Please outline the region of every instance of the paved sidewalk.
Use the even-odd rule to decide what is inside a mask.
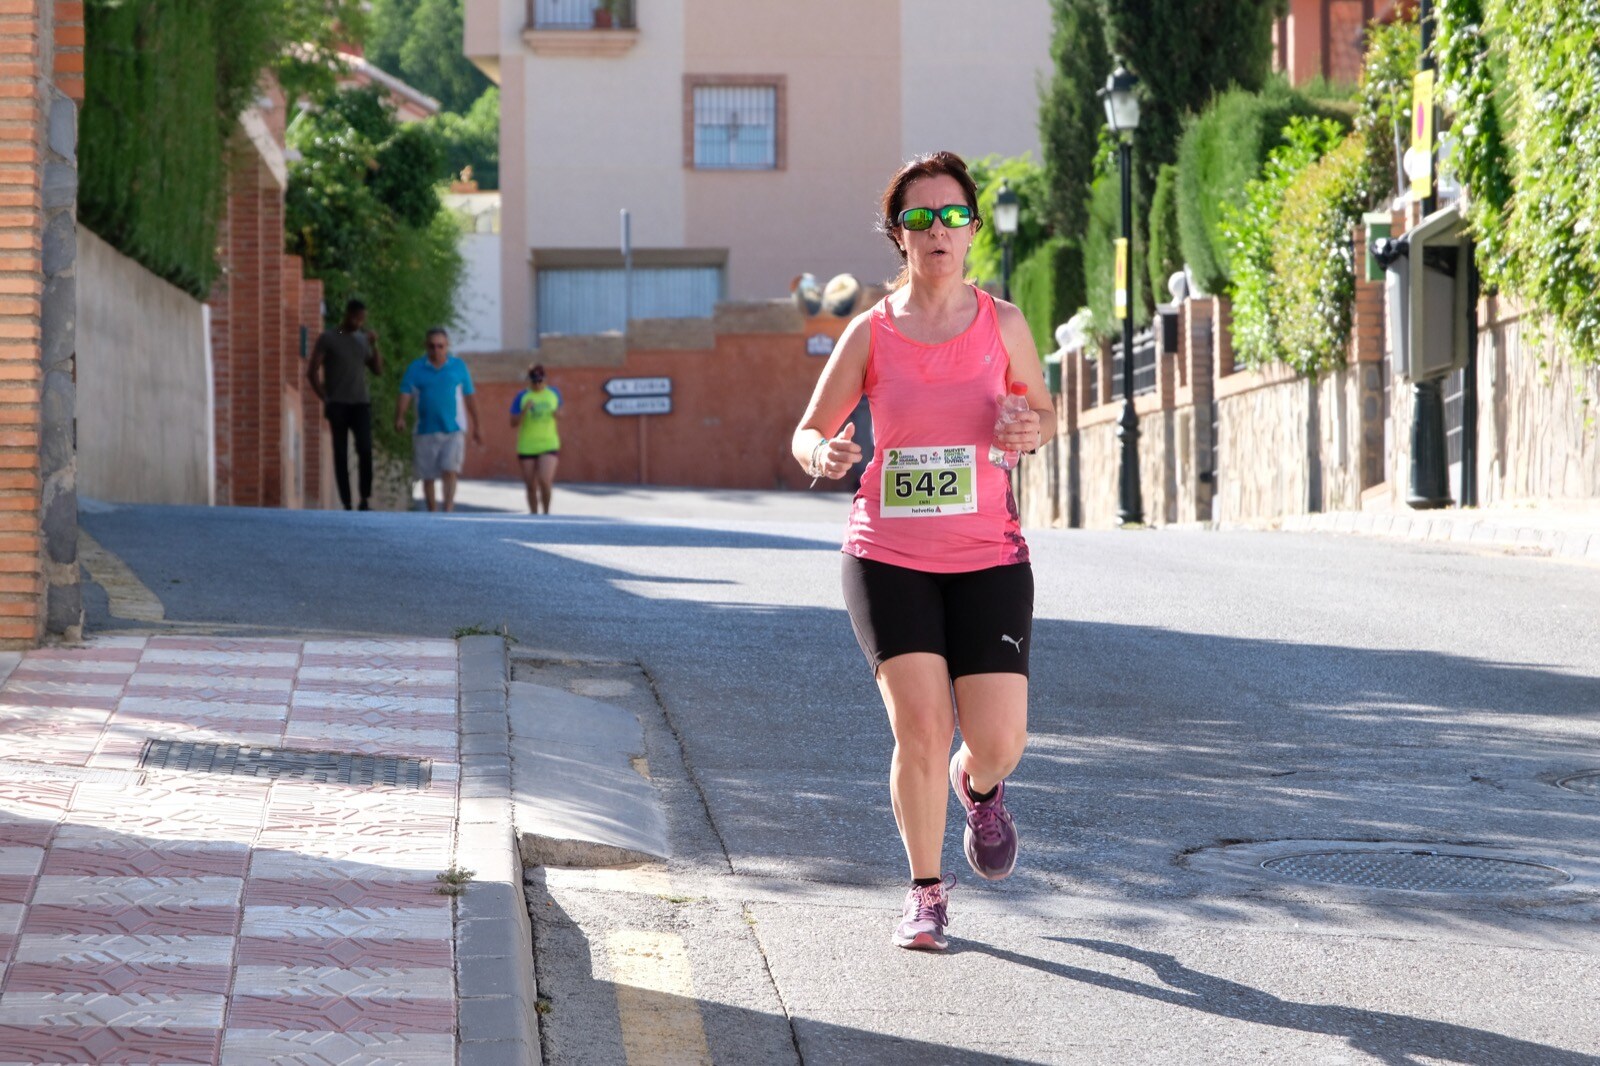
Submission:
[[[96,638],[84,647],[44,649],[0,661],[0,988],[0,1060],[40,1063],[455,1063],[458,1050],[453,904],[436,878],[455,861],[459,788],[457,647],[451,640],[245,640],[157,636]],[[186,770],[139,768],[146,743],[162,739],[427,759],[424,787],[349,785],[204,772],[194,752]]]
[[[1284,531],[1348,533],[1526,551],[1600,564],[1600,509],[1516,508],[1503,507],[1483,509],[1447,509],[1427,511],[1393,510],[1342,511],[1284,517],[1280,526]]]

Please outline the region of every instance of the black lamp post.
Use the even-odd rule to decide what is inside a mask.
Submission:
[[[1133,339],[1134,334],[1132,224],[1132,137],[1139,124],[1140,110],[1135,90],[1139,80],[1119,61],[1101,93],[1109,127],[1118,138],[1121,185],[1121,228],[1124,250],[1122,258],[1123,276],[1117,280],[1124,293],[1121,307],[1124,405],[1117,425],[1121,446],[1119,481],[1119,520],[1124,526],[1139,525],[1143,522],[1138,446],[1139,428],[1134,399],[1134,372]]]
[[[1019,204],[1017,194],[1010,188],[1008,180],[1003,178],[996,195],[993,214],[994,222],[1002,243],[1002,299],[1011,301],[1010,279],[1012,267],[1012,241],[1019,224]]]

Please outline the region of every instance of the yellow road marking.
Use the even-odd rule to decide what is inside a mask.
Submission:
[[[109,614],[117,618],[150,622],[165,621],[164,608],[158,598],[144,585],[124,562],[101,546],[92,536],[80,529],[78,545],[80,561],[94,581],[106,591],[109,601]]]
[[[612,979],[615,985],[622,1040],[628,1066],[711,1066],[711,1058],[697,1000],[694,995],[687,952],[683,939],[675,933],[623,930],[610,933],[606,941]]]

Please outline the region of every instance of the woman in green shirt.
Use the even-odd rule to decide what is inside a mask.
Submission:
[[[511,404],[510,425],[518,430],[518,457],[526,486],[530,513],[549,513],[554,480],[558,462],[560,443],[557,420],[562,401],[559,389],[545,384],[545,371],[542,365],[534,364],[529,371],[530,387],[520,392]]]

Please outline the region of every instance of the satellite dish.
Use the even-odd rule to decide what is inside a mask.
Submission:
[[[836,276],[829,281],[823,292],[822,299],[823,306],[829,313],[839,317],[846,317],[852,314],[861,296],[861,286],[855,277],[847,272]]]
[[[791,282],[791,293],[799,310],[808,317],[816,315],[821,309],[823,294],[815,276],[809,273],[802,273]]]

